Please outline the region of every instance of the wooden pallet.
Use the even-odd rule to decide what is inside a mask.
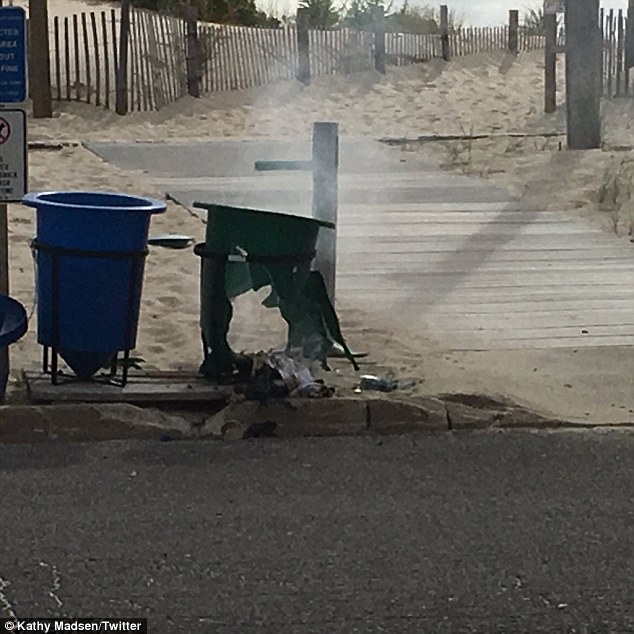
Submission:
[[[227,399],[233,392],[233,386],[219,386],[197,376],[173,372],[159,372],[140,375],[130,374],[125,388],[100,379],[80,382],[61,376],[58,385],[51,384],[51,375],[40,372],[22,372],[23,378],[26,386],[28,399],[32,402],[45,403],[75,403],[79,402],[102,403],[129,403],[133,404],[217,402]]]

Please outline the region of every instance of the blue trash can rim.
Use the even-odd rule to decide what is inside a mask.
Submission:
[[[6,295],[0,295],[0,348],[4,348],[18,341],[28,331],[28,318],[24,306],[16,300]]]
[[[84,210],[93,208],[102,211],[123,212],[140,212],[152,214],[163,213],[166,209],[166,203],[156,199],[116,192],[102,192],[75,190],[68,191],[56,191],[32,192],[25,195],[22,199],[22,204],[32,207],[37,207],[43,205],[54,208]]]

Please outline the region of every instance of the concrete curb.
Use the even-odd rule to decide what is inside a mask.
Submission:
[[[60,440],[69,441],[94,441],[139,439],[168,440],[189,439],[234,440],[262,437],[290,438],[297,437],[404,434],[418,432],[437,432],[491,429],[545,429],[614,427],[621,428],[634,427],[631,423],[604,425],[558,420],[545,417],[503,399],[479,395],[448,394],[410,399],[386,397],[278,400],[265,405],[253,401],[233,402],[214,415],[199,410],[177,413],[125,404],[74,404],[1,406],[0,411],[0,443],[29,443]]]

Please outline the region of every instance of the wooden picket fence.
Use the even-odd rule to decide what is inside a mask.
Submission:
[[[279,28],[268,28],[198,24],[198,41],[200,65],[199,83],[201,94],[250,88],[295,78],[298,66],[297,30],[293,24]],[[112,10],[77,14],[70,17],[53,18],[51,69],[54,98],[58,100],[79,101],[114,109],[116,91],[115,80],[118,63],[120,30],[119,12]],[[188,94],[186,27],[183,19],[144,10],[131,9],[128,71],[128,101],[130,110],[145,111],[158,110]],[[373,52],[373,33],[346,28],[311,30],[309,34],[310,71],[312,76],[337,75],[370,70],[374,67]],[[389,32],[385,36],[387,65],[401,66],[428,61],[441,55],[440,36]],[[450,56],[455,57],[506,49],[508,45],[508,27],[463,29],[450,33]],[[529,35],[519,29],[519,48],[524,51],[544,48],[544,37]]]
[[[119,53],[120,21],[118,12],[113,10],[76,14],[65,18],[53,17],[51,72],[54,99],[85,102],[114,109],[116,90],[115,80]],[[158,110],[166,104],[177,100],[187,94],[187,84],[183,21],[172,17],[135,9],[131,14],[131,31],[128,61],[128,100],[131,110]]]
[[[618,97],[630,95],[630,66],[626,58],[627,42],[627,17],[621,9],[616,12],[612,9],[607,11],[601,9],[600,19],[603,36],[603,84],[605,97]]]

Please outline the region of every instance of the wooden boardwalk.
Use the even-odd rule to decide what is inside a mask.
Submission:
[[[634,345],[634,246],[563,213],[523,210],[507,193],[483,182],[443,172],[434,160],[369,141],[344,141],[341,162],[337,294],[346,305],[369,311],[377,321],[394,330],[422,330],[448,350],[480,350],[530,348],[568,348]],[[308,145],[224,142],[199,144],[190,152],[208,157],[202,168],[197,161],[184,158],[187,146],[170,145],[170,164],[147,166],[156,183],[187,206],[195,200],[221,202],[310,214],[311,182],[308,173],[254,173],[254,159],[306,159]],[[143,164],[137,152],[118,163]]]

